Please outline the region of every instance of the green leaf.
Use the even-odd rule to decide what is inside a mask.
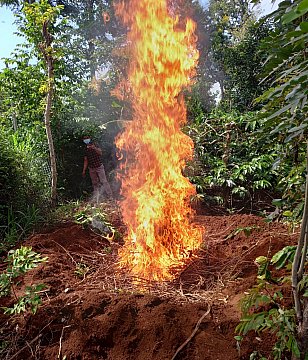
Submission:
[[[296,340],[293,337],[292,346],[291,344],[291,349],[292,353],[297,357],[295,358],[300,358],[300,351]]]
[[[269,120],[273,118],[277,117],[288,110],[292,107],[292,104],[288,104],[286,105],[282,108],[278,110],[266,119]]]
[[[260,256],[256,258],[255,261],[256,263],[260,265],[266,263],[268,260],[268,258],[264,256]]]
[[[305,14],[308,10],[308,0],[302,0],[297,7],[297,11],[302,13]]]
[[[288,217],[292,217],[293,213],[291,212],[293,211],[287,210],[283,212],[283,216]]]
[[[296,248],[296,246],[286,246],[275,254],[274,255],[271,260],[271,263],[275,265],[277,269],[280,269],[285,266],[286,262],[290,259],[291,261],[294,256]]]
[[[113,101],[111,105],[113,108],[121,108],[122,106],[115,101]]]
[[[299,131],[297,130],[302,130],[306,128],[308,124],[306,123],[302,123],[301,125],[294,127],[288,130],[290,131],[287,132],[291,133]]]
[[[306,21],[304,21],[300,23],[300,28],[303,32],[307,33],[308,31],[308,22]]]
[[[283,14],[282,20],[282,24],[286,24],[289,23],[298,17],[300,16],[294,11],[296,10],[291,10],[291,11],[287,13],[284,16]]]
[[[300,17],[306,13],[308,8],[308,0],[302,0],[296,8],[297,9],[293,9],[282,16],[282,24],[287,24]]]
[[[272,201],[272,205],[277,207],[281,207],[283,204],[283,199],[273,199]]]

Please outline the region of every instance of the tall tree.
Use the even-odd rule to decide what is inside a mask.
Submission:
[[[51,169],[51,200],[53,205],[55,205],[57,196],[57,173],[56,158],[52,133],[51,128],[51,116],[52,102],[54,91],[54,84],[55,80],[54,75],[54,61],[59,57],[59,52],[53,43],[55,28],[55,24],[62,8],[58,6],[53,7],[45,0],[41,0],[40,2],[31,4],[25,3],[22,9],[22,13],[21,20],[24,24],[20,26],[29,43],[33,45],[35,55],[43,60],[45,64],[46,78],[45,88],[46,90],[46,102],[44,116],[45,128],[49,150],[49,154]]]
[[[222,101],[226,100],[227,95],[226,90],[228,78],[226,71],[227,66],[226,61],[228,57],[228,52],[230,48],[240,41],[248,26],[255,21],[254,15],[249,6],[249,0],[234,0],[230,1],[214,0],[209,1],[208,14],[208,30],[210,34],[211,43],[210,44],[211,70],[215,79],[219,84]]]

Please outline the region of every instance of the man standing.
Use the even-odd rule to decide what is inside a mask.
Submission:
[[[83,141],[86,145],[84,160],[83,171],[82,173],[83,177],[86,175],[86,170],[89,166],[89,172],[91,179],[94,192],[94,196],[98,199],[100,195],[100,190],[106,193],[109,198],[111,198],[113,194],[110,186],[107,180],[104,168],[102,161],[102,150],[92,142],[90,136],[84,136]]]

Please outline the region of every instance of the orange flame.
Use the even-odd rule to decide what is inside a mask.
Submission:
[[[124,220],[128,227],[128,234],[125,245],[120,252],[120,263],[128,267],[136,277],[155,280],[172,279],[171,268],[182,264],[201,243],[201,230],[191,225],[192,211],[188,205],[189,196],[194,194],[194,188],[182,174],[186,159],[192,157],[193,147],[192,140],[180,131],[186,120],[186,110],[183,97],[179,95],[184,86],[188,86],[192,81],[199,55],[196,49],[195,23],[188,18],[182,27],[178,17],[172,17],[168,11],[166,0],[132,0],[117,4],[116,11],[123,21],[129,27],[128,42],[130,53],[130,63],[128,81],[130,87],[134,117],[133,121],[129,122],[125,130],[116,140],[117,147],[124,151],[126,158],[122,183],[122,194],[124,198],[121,205]]]

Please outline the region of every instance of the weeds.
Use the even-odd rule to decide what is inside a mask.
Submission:
[[[0,244],[0,252],[5,251],[11,248],[20,240],[28,235],[37,224],[43,220],[43,217],[40,215],[40,211],[33,205],[28,205],[25,211],[14,211],[11,205],[8,209],[7,220],[7,225],[0,227],[3,229],[4,237],[3,241]]]

